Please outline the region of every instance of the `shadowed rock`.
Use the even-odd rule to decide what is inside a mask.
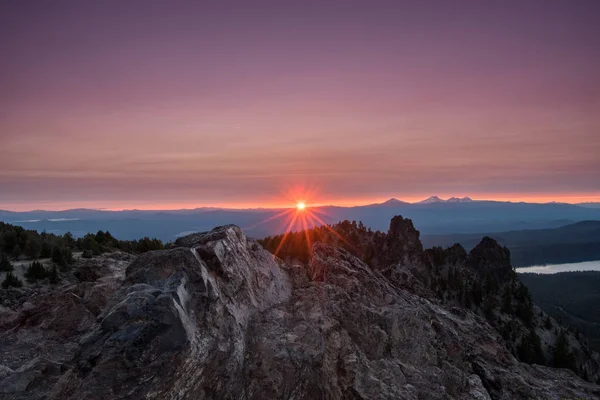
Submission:
[[[507,248],[500,245],[493,239],[486,236],[481,241],[476,247],[471,250],[468,257],[468,266],[482,274],[494,276],[498,280],[502,281],[514,274],[510,259],[510,252]]]
[[[225,226],[203,234],[195,234],[178,240],[179,248],[142,254],[128,267],[122,284],[83,333],[67,326],[78,338],[77,347],[63,363],[40,361],[0,367],[0,385],[8,398],[91,399],[344,399],[490,399],[582,397],[600,397],[600,387],[583,381],[569,371],[519,363],[504,346],[497,332],[482,319],[464,308],[444,308],[403,289],[384,275],[342,249],[315,242],[308,268],[286,265],[246,236],[236,226]],[[418,232],[403,219],[392,224],[396,244],[408,239],[408,244],[396,247],[402,255],[419,254]],[[44,386],[43,377],[52,377],[52,384]]]

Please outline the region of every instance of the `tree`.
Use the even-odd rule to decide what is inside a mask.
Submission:
[[[480,305],[483,299],[482,290],[480,283],[477,281],[475,281],[472,286],[472,290],[473,300],[476,306]]]
[[[11,228],[4,232],[3,237],[3,243],[4,249],[7,253],[11,253],[14,248],[18,243],[18,236],[14,229],[15,228]]]
[[[28,282],[32,283],[38,280],[44,279],[48,274],[42,263],[37,261],[33,261],[27,269],[24,275]]]
[[[42,244],[41,246],[41,242],[37,236],[38,235],[30,235],[26,243],[24,250],[25,255],[30,258],[36,258],[40,255]]]
[[[101,253],[100,247],[97,241],[96,240],[96,236],[92,234],[89,233],[85,235],[81,241],[81,246],[83,250],[90,250],[93,254],[94,255],[100,255]],[[99,231],[97,235],[100,233]]]
[[[510,290],[510,286],[506,285],[504,291],[503,290],[502,301],[502,312],[506,313],[511,314],[513,313],[512,304],[512,295]]]
[[[13,249],[12,252],[13,255],[16,259],[20,257],[22,253],[22,250],[18,243],[16,244]]]
[[[540,338],[533,329],[529,333],[522,338],[521,342],[517,348],[517,353],[520,360],[532,364],[545,365],[545,360],[541,346]]]
[[[67,246],[71,248],[75,246],[76,242],[71,232],[67,232],[62,237]]]
[[[49,280],[51,284],[56,284],[59,280],[58,274],[56,266],[57,265],[53,265],[51,270],[49,274]]]
[[[524,323],[527,327],[532,327],[533,321],[533,311],[532,304],[529,302],[519,302],[517,306],[516,314]]]
[[[547,315],[545,321],[545,327],[548,331],[549,330],[553,328],[553,324],[552,323],[549,315]]]
[[[8,272],[13,271],[14,268],[13,267],[8,258],[5,254],[1,254],[3,255],[0,255],[0,271],[6,271]]]
[[[575,366],[574,359],[569,347],[568,340],[566,335],[565,330],[561,330],[561,331],[557,339],[553,353],[553,366],[557,368],[567,368],[575,371]]]
[[[52,255],[52,249],[50,245],[47,241],[43,241],[41,246],[40,257],[41,258],[50,258]]]
[[[22,286],[22,282],[10,272],[8,272],[3,282],[2,281],[2,286],[4,289],[8,289],[10,287],[20,287]]]
[[[52,258],[51,256],[52,262],[53,262],[61,266],[66,264],[66,261],[63,254],[62,249],[57,246],[54,246],[52,250]]]
[[[491,295],[488,294],[485,299],[483,308],[484,314],[489,321],[494,315],[494,310],[496,307],[496,301],[495,296]]]

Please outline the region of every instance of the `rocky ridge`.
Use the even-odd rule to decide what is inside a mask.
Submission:
[[[130,263],[115,262],[107,270],[77,271],[80,279],[22,302],[9,303],[0,323],[0,391],[6,399],[193,399],[336,398],[365,399],[432,399],[599,398],[600,386],[582,380],[571,371],[518,362],[496,329],[471,309],[435,302],[431,287],[422,282],[424,269],[417,256],[420,244],[411,223],[402,220],[394,229],[395,237],[384,245],[401,258],[387,268],[374,269],[343,249],[314,242],[308,266],[286,264],[233,226],[219,227],[212,231],[180,238],[173,249],[145,253]],[[412,277],[419,290],[408,290]]]

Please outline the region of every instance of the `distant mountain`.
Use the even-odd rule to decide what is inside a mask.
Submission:
[[[443,200],[437,196],[432,196],[424,200],[418,202],[415,204],[427,204],[440,203],[445,201]]]
[[[584,203],[579,203],[575,205],[577,205],[581,207],[592,208],[600,208],[600,202],[588,202]]]
[[[472,202],[473,200],[469,197],[458,198],[456,197],[452,197],[446,200],[440,198],[440,197],[436,196],[432,196],[416,203],[414,204],[424,204],[445,203],[457,203]]]
[[[453,203],[468,202],[472,202],[473,200],[469,197],[455,198],[457,197],[452,197],[448,199],[447,198],[446,202]]]
[[[405,205],[410,204],[410,203],[399,200],[395,198],[392,198],[382,203],[377,204],[379,205],[390,206]]]
[[[514,266],[526,266],[546,264],[552,264],[600,260],[600,221],[583,221],[552,229],[531,229],[501,232],[493,232],[470,234],[422,235],[423,244],[427,247],[439,246],[446,247],[459,243],[468,250],[476,246],[482,236],[490,236],[511,250],[511,260]]]
[[[226,209],[204,208],[185,210],[135,210],[115,211],[82,209],[59,211],[0,212],[0,220],[27,228],[59,234],[69,231],[77,237],[100,230],[107,230],[117,238],[124,240],[135,239],[145,236],[156,237],[165,241],[171,241],[189,232],[206,231],[213,227],[232,223],[241,227],[249,236],[258,238],[281,233],[288,229],[297,231],[303,229],[306,222],[306,228],[348,220],[362,221],[366,227],[376,230],[385,230],[391,218],[398,214],[413,220],[423,235],[491,233],[515,230],[553,228],[587,220],[600,220],[600,209],[581,207],[569,204],[546,204],[485,201],[473,201],[463,198],[458,201],[450,199],[438,202],[412,204],[396,199],[391,199],[383,203],[350,207],[333,206],[309,207],[290,225],[293,216],[296,212],[295,208],[283,209]]]

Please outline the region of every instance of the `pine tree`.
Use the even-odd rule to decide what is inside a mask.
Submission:
[[[533,363],[543,365],[545,364],[545,360],[541,346],[541,342],[539,337],[532,328],[529,334],[524,336],[521,341],[517,349],[517,353],[520,360],[528,363],[533,364]]]
[[[63,256],[63,252],[61,250],[58,246],[54,246],[52,250],[52,262],[57,264],[60,265],[64,265],[65,261]]]
[[[507,285],[504,290],[503,292],[502,301],[502,312],[506,313],[511,314],[513,313],[512,302],[512,297],[510,289],[511,288]]]
[[[21,247],[17,244],[18,245],[15,245],[12,251],[12,253],[15,258],[19,258],[21,256],[22,252],[22,251]]]
[[[2,281],[2,286],[4,289],[8,289],[10,287],[20,287],[22,286],[22,282],[10,272],[8,272],[3,282]]]
[[[41,249],[41,243],[36,235],[30,235],[27,240],[24,250],[25,255],[26,255],[30,258],[36,258],[39,256]]]
[[[0,271],[6,271],[8,272],[13,271],[14,268],[13,267],[8,258],[5,254],[1,254],[3,255],[0,255]]]
[[[570,351],[567,337],[565,331],[562,329],[557,339],[553,353],[553,366],[559,368],[568,368],[572,370],[575,368],[574,363],[573,356]]]
[[[56,266],[57,265],[53,265],[51,270],[49,274],[49,280],[51,284],[56,284],[59,280],[58,274]]]
[[[45,241],[43,242],[42,242],[40,254],[40,258],[50,258],[52,255],[52,249],[49,243]]]
[[[31,263],[24,275],[28,282],[32,283],[38,280],[44,279],[47,275],[47,272],[42,263],[35,261]]]

